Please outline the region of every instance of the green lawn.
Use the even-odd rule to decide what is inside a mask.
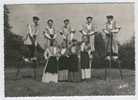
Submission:
[[[12,69],[5,69],[5,96],[9,97],[10,95],[11,97],[18,96],[85,96],[104,95],[135,95],[135,71],[126,69],[123,69],[123,76],[124,76],[123,80],[120,80],[119,75],[119,71],[116,69],[112,69],[112,78],[111,82],[107,81],[104,80],[104,69],[94,69],[92,79],[76,83],[67,82],[57,83],[49,83],[49,84],[41,82],[42,68],[37,69],[37,80],[34,80],[32,76],[33,76],[33,70],[30,68],[28,68],[22,69],[21,73],[22,77],[20,79],[16,80],[15,81],[16,77],[15,78],[16,69],[14,68],[10,68]]]

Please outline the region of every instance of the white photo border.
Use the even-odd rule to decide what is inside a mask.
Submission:
[[[138,77],[137,79],[138,72],[137,66],[138,58],[137,50],[138,52],[138,41],[137,37],[138,37],[137,31],[138,33],[138,20],[136,19],[138,16],[138,2],[137,4],[136,0],[59,0],[61,1],[53,0],[37,0],[39,1],[33,0],[0,0],[0,39],[1,43],[0,44],[0,58],[1,56],[0,63],[1,67],[0,68],[0,99],[5,100],[3,99],[10,100],[66,100],[64,99],[69,100],[104,100],[102,99],[109,100],[117,100],[115,99],[122,100],[134,100],[138,99],[137,94],[138,88],[136,84],[137,83],[138,83]],[[4,79],[4,30],[4,25],[3,12],[3,8],[4,4],[34,4],[47,3],[49,4],[54,3],[54,4],[61,3],[115,3],[113,2],[121,3],[130,2],[135,3],[135,60],[136,76],[136,83],[135,82],[136,88],[136,92],[135,96],[80,96],[62,97],[44,97],[6,97],[4,96],[5,92]]]

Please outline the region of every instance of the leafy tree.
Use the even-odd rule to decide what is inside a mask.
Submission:
[[[21,42],[22,44],[21,40],[21,37],[12,33],[11,30],[12,27],[10,26],[9,21],[9,12],[10,14],[9,10],[5,4],[4,9],[4,51],[5,57],[4,55],[5,62],[5,66],[7,66],[12,64],[16,62],[16,59],[17,61],[20,56],[20,52],[19,54],[20,49],[19,49],[20,47]]]
[[[135,39],[136,38],[132,37],[131,40],[124,44],[120,45],[119,46],[119,57],[121,61],[121,66],[122,68],[131,69],[135,69],[135,41],[134,43]],[[96,34],[95,39],[95,48],[94,59],[93,64],[94,66],[92,67],[97,68],[105,68],[104,62],[105,56],[105,43],[103,38],[102,37],[101,33],[97,33],[99,34]],[[111,66],[114,67],[116,66]]]
[[[119,52],[120,58],[122,62],[122,67],[124,68],[135,69],[135,41],[134,43],[135,39],[133,36],[132,38],[129,42],[125,44],[120,46]]]

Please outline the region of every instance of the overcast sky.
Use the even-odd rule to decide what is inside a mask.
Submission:
[[[102,31],[103,28],[106,21],[106,15],[111,14],[115,17],[115,19],[117,22],[122,28],[119,34],[119,39],[120,43],[124,43],[130,39],[134,34],[134,5],[133,3],[129,3],[113,4],[109,3],[111,4],[57,4],[59,5],[53,4],[38,4],[32,5],[34,4],[28,5],[29,4],[21,5],[8,5],[7,7],[9,8],[10,12],[9,17],[10,21],[10,25],[13,27],[12,30],[15,34],[24,35],[26,32],[26,24],[31,23],[32,19],[32,16],[39,16],[40,18],[40,22],[42,29],[44,28],[48,19],[51,18],[54,20],[56,29],[61,31],[61,27],[63,26],[63,19],[68,18],[71,20],[71,23],[74,29],[79,30],[80,30],[82,24],[84,24],[86,20],[84,19],[88,16],[93,16],[95,24],[97,25],[98,31]],[[77,38],[80,39],[80,36],[78,32],[77,33]],[[41,36],[40,35],[40,40],[43,41],[43,37]]]

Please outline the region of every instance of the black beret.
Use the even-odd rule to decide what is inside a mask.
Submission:
[[[35,20],[39,20],[39,17],[35,16],[33,16],[34,21]]]
[[[109,16],[106,16],[108,20],[109,18],[113,19],[113,15],[108,15]]]
[[[92,16],[88,16],[87,18],[86,16],[86,19],[90,19],[88,18],[93,19],[93,17]]]
[[[69,19],[64,19],[64,22],[67,22],[65,21],[69,22]]]

